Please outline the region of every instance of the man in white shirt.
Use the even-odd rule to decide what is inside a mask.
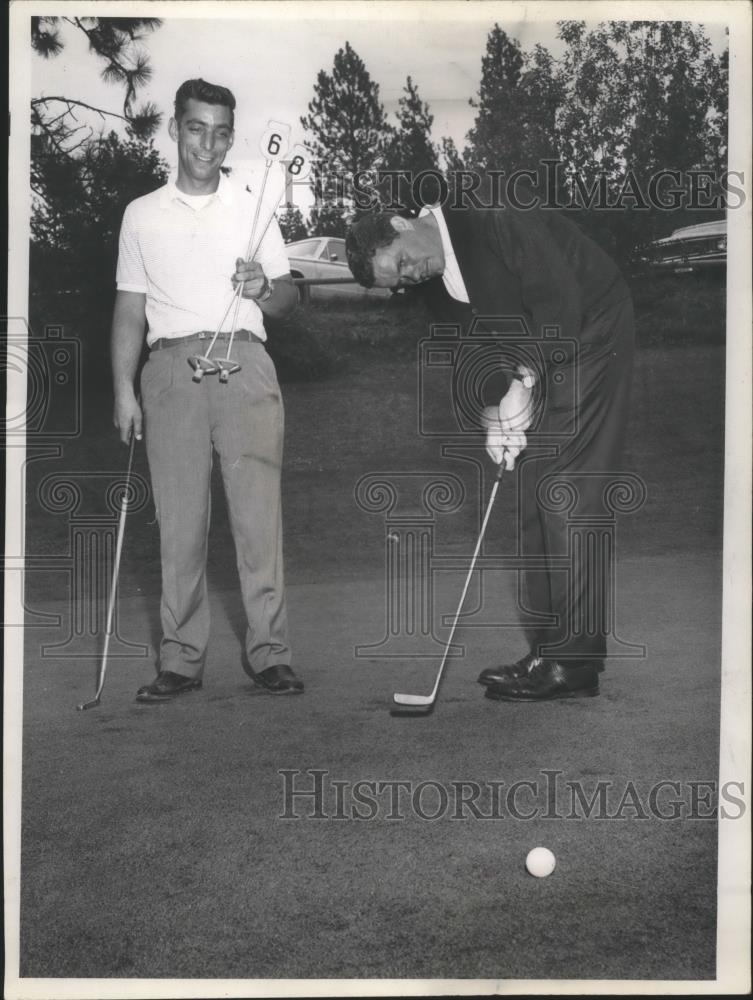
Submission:
[[[247,261],[257,196],[219,170],[233,142],[235,100],[229,89],[193,79],[179,88],[168,132],[177,145],[178,172],[164,187],[127,205],[121,229],[112,340],[112,357],[115,395],[114,422],[123,441],[145,438],[161,542],[162,582],[161,616],[163,633],[157,678],[137,691],[138,702],[163,701],[201,687],[209,637],[206,567],[213,448],[219,455],[248,627],[243,666],[254,682],[274,694],[300,693],[304,686],[291,670],[283,578],[280,480],[283,434],[283,408],[274,366],[265,349],[264,316],[283,317],[298,301],[278,225],[272,220],[252,261]],[[241,367],[222,376],[217,370],[194,382],[192,369],[220,326],[212,360],[227,358]],[[141,375],[141,403],[134,383],[145,336],[151,352]],[[242,282],[242,294],[235,317],[234,291]],[[259,238],[268,220],[261,219],[256,230]],[[230,352],[230,331],[236,329]]]

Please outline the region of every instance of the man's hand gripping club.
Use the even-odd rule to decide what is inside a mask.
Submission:
[[[533,415],[533,374],[530,370],[521,368],[520,372],[525,381],[513,379],[507,393],[497,406],[486,407],[482,414],[482,426],[487,430],[486,445],[487,453],[495,464],[504,466],[506,471],[512,470],[519,454],[526,447],[527,441],[525,432],[530,426]]]

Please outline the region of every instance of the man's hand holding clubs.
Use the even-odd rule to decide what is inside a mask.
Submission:
[[[263,300],[269,295],[271,288],[270,283],[265,274],[260,263],[252,260],[248,262],[239,257],[236,261],[236,270],[232,278],[233,287],[237,289],[239,284],[243,284],[242,293],[244,298],[258,301]]]

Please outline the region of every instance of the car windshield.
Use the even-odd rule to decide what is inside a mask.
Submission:
[[[316,257],[320,248],[320,240],[310,240],[288,245],[287,249],[290,254],[297,257]]]
[[[345,262],[345,241],[341,239],[333,239],[328,239],[325,245],[320,256],[325,260],[341,262]]]

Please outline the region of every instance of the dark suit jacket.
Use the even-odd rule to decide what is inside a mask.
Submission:
[[[446,291],[441,276],[420,287],[430,309],[437,322],[459,324],[466,335],[474,318],[498,318],[500,330],[513,328],[515,318],[523,319],[533,339],[541,339],[544,327],[557,327],[563,341],[587,342],[592,321],[610,307],[629,298],[630,293],[617,267],[604,251],[572,222],[558,212],[538,208],[524,211],[507,207],[488,209],[443,207],[443,211],[452,243],[470,300],[469,306],[453,300]],[[485,402],[498,402],[509,382],[504,378]]]

